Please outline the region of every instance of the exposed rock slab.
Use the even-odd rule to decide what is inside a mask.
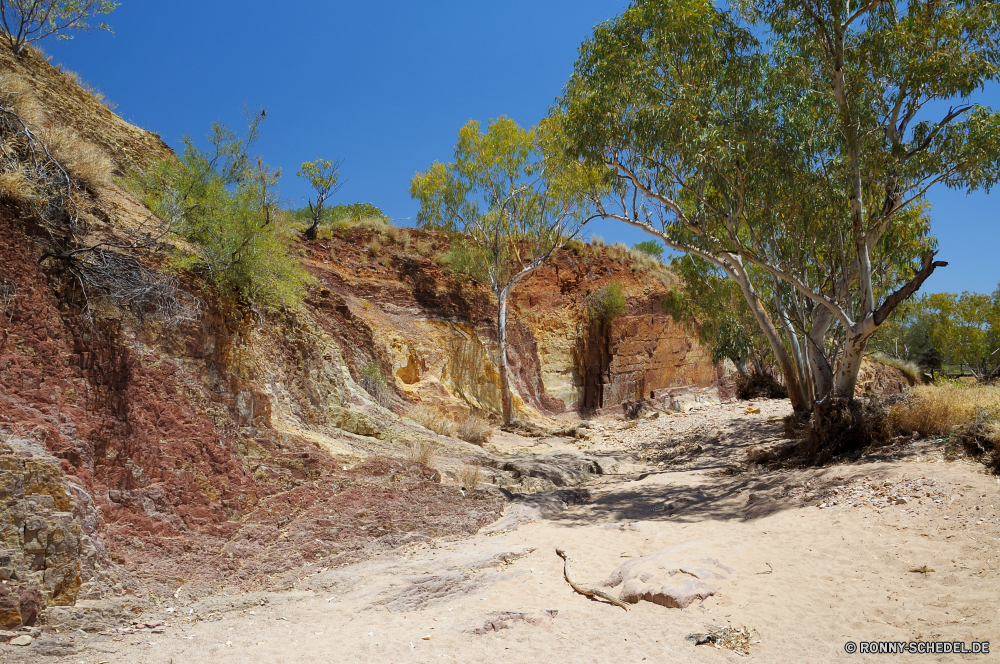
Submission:
[[[609,587],[622,586],[620,598],[624,602],[635,603],[645,600],[670,608],[685,608],[696,601],[701,601],[718,592],[718,588],[708,584],[705,580],[726,579],[734,570],[714,558],[706,557],[694,560],[674,548],[659,550],[643,557],[631,559],[617,568],[602,585]]]

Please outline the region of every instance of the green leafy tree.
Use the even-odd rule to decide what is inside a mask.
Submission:
[[[112,0],[0,0],[0,27],[14,54],[20,54],[26,45],[54,35],[63,39],[72,39],[72,32],[96,29],[110,31],[110,26],[106,23],[90,23],[94,18],[109,14],[120,5]]]
[[[252,157],[250,152],[258,137],[262,113],[248,113],[249,125],[246,136],[241,137],[220,123],[213,124],[206,150],[199,149],[188,137],[184,139],[184,150],[179,159],[161,162],[148,174],[137,178],[134,184],[145,193],[145,203],[156,215],[168,223],[171,229],[197,246],[198,252],[176,259],[177,267],[191,268],[206,277],[222,297],[238,304],[268,309],[292,305],[299,301],[309,278],[289,251],[289,238],[284,225],[284,212],[278,207],[277,184],[280,173],[266,166],[260,157]]]
[[[466,271],[478,280],[488,285],[497,298],[497,333],[502,412],[505,423],[511,424],[513,416],[508,367],[506,321],[508,300],[515,287],[545,262],[554,250],[576,235],[585,219],[585,200],[580,192],[589,188],[588,172],[575,162],[565,160],[559,147],[559,117],[552,118],[531,129],[523,129],[510,119],[503,117],[490,122],[486,131],[482,131],[478,122],[470,121],[459,132],[454,161],[448,164],[435,163],[427,171],[414,175],[410,194],[421,203],[417,219],[420,227],[460,232],[453,245],[453,268]]]
[[[311,198],[308,202],[308,207],[311,217],[311,224],[304,232],[304,237],[308,240],[315,240],[317,231],[323,219],[324,206],[327,199],[338,191],[343,186],[339,181],[339,171],[342,161],[321,160],[311,162],[304,162],[297,174],[308,180],[316,193],[316,199],[315,206]]]
[[[600,214],[644,229],[672,249],[702,258],[735,281],[781,369],[794,407],[800,411],[834,393],[852,397],[867,341],[901,303],[914,294],[937,267],[923,196],[935,184],[964,189],[990,188],[1000,173],[1000,115],[967,100],[983,84],[997,79],[1000,54],[997,4],[971,1],[868,2],[853,6],[841,0],[750,0],[740,3],[742,17],[707,0],[638,0],[618,19],[599,26],[584,46],[559,110],[567,116],[571,153],[608,170],[616,185],[613,196],[593,197]],[[742,22],[748,20],[771,39],[766,49]],[[957,99],[958,103],[936,117],[930,110]]]
[[[643,241],[634,245],[634,248],[654,258],[661,259],[664,249],[662,245],[654,241]]]

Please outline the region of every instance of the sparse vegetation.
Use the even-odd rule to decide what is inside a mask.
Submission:
[[[456,436],[464,441],[481,446],[488,442],[493,432],[493,425],[486,419],[474,413],[472,413],[461,418],[456,428]]]
[[[482,471],[480,465],[464,464],[458,470],[456,475],[459,485],[465,490],[469,492],[475,492],[482,479]]]
[[[589,298],[589,307],[591,319],[603,326],[609,325],[612,321],[625,313],[626,309],[626,301],[621,284],[616,281],[611,281],[597,289]]]
[[[214,285],[219,297],[254,307],[272,309],[291,305],[299,301],[310,278],[290,253],[285,214],[278,206],[276,186],[280,173],[266,166],[260,157],[252,158],[250,151],[258,137],[262,113],[247,112],[248,130],[244,138],[219,123],[214,123],[208,139],[209,149],[201,150],[188,138],[184,139],[185,148],[179,160],[162,161],[149,174],[133,176],[131,185],[143,192],[147,206],[170,225],[170,229],[198,245],[197,253],[179,256],[173,261],[176,267],[193,269]]]
[[[407,447],[407,456],[410,461],[416,462],[426,466],[431,467],[436,456],[437,452],[437,445],[428,441],[415,441],[409,443]]]
[[[91,191],[112,181],[113,165],[110,158],[99,148],[81,138],[74,130],[60,126],[54,126],[44,131],[42,138],[53,155],[74,177],[78,181]]]
[[[412,420],[427,429],[444,436],[455,437],[457,433],[455,423],[442,411],[436,407],[425,405],[418,405],[409,411],[407,416]]]
[[[362,388],[380,405],[385,408],[390,408],[392,401],[392,389],[377,363],[371,362],[361,368],[360,372],[359,381]]]
[[[72,32],[87,31],[94,29],[110,31],[110,26],[103,22],[92,24],[91,20],[111,13],[120,4],[112,0],[0,0],[0,30],[15,54],[20,54],[26,45],[53,36],[64,39],[72,39]]]

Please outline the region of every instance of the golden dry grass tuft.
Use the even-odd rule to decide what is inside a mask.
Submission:
[[[74,130],[59,126],[54,126],[42,131],[42,137],[47,147],[59,163],[77,180],[90,190],[111,182],[114,166],[110,158],[98,147],[82,139]]]
[[[486,419],[478,415],[473,413],[461,419],[457,426],[457,437],[467,442],[481,446],[488,442],[492,435],[494,430],[493,425]]]
[[[374,255],[378,255],[381,250],[383,246],[380,240],[376,237],[371,240],[366,246],[367,250]]]
[[[34,189],[30,181],[24,174],[22,170],[19,169],[5,173],[0,174],[0,200],[11,203],[18,204],[31,199],[34,194]]]
[[[416,441],[408,444],[407,457],[410,461],[417,462],[429,467],[431,466],[436,456],[436,445],[428,441]]]
[[[873,353],[872,358],[886,365],[900,370],[905,376],[911,386],[923,384],[923,373],[915,363],[890,357],[881,353]]]
[[[412,247],[415,253],[421,256],[429,256],[434,250],[434,244],[423,238],[417,238],[413,240]]]
[[[961,385],[946,384],[915,387],[911,398],[893,407],[890,413],[890,422],[893,427],[903,432],[917,431],[921,436],[937,436],[951,433],[955,428],[968,424],[981,412],[1000,418],[1000,386],[992,385]]]
[[[444,436],[455,437],[457,432],[455,424],[441,409],[431,406],[423,405],[419,405],[411,409],[408,415],[409,418],[427,429]]]
[[[483,475],[480,466],[471,464],[467,464],[460,467],[456,474],[459,485],[467,491],[474,492],[482,480]]]

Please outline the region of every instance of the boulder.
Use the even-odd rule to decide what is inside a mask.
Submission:
[[[644,557],[631,559],[618,567],[601,585],[612,588],[621,585],[620,601],[634,603],[645,600],[670,608],[685,608],[696,601],[701,601],[718,592],[718,588],[708,584],[703,580],[724,579],[735,570],[708,556],[694,560],[675,549],[660,549]]]

